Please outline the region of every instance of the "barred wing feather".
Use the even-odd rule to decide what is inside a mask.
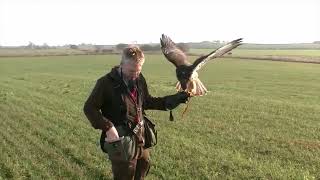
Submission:
[[[213,51],[207,55],[201,57],[196,60],[193,64],[193,68],[192,73],[197,71],[202,68],[202,66],[206,64],[209,60],[222,56],[240,45],[241,45],[242,39],[243,38],[239,38],[239,39],[234,40],[219,48]]]
[[[181,65],[192,65],[187,61],[187,57],[185,53],[177,47],[175,43],[167,36],[163,34],[162,35],[161,39],[160,37],[161,49],[165,57],[172,63],[177,67]]]

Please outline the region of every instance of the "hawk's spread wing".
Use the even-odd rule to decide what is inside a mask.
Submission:
[[[199,69],[211,59],[213,59],[221,56],[225,54],[235,48],[241,45],[242,39],[243,38],[239,38],[239,39],[234,40],[219,48],[213,51],[207,55],[201,57],[196,60],[193,64],[192,72],[198,71]]]
[[[167,36],[163,34],[162,33],[162,38],[160,38],[161,49],[165,57],[172,63],[177,67],[177,66],[184,65],[189,65],[191,64],[187,61],[187,57],[185,53],[177,47],[175,43]]]

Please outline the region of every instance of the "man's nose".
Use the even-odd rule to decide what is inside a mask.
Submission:
[[[138,72],[134,72],[136,73],[131,73],[131,77],[134,78],[140,77],[139,76],[140,73]]]

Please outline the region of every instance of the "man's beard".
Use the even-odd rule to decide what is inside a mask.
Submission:
[[[131,92],[136,86],[136,80],[131,80],[133,79],[129,80],[128,81],[128,87]]]

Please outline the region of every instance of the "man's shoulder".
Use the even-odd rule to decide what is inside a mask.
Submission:
[[[104,83],[110,81],[110,78],[108,74],[110,73],[108,73],[104,75],[97,79],[97,82]]]
[[[120,78],[117,76],[119,76],[117,72],[116,67],[115,67],[111,69],[112,70],[108,72],[104,75],[99,78],[98,81],[116,81]]]

